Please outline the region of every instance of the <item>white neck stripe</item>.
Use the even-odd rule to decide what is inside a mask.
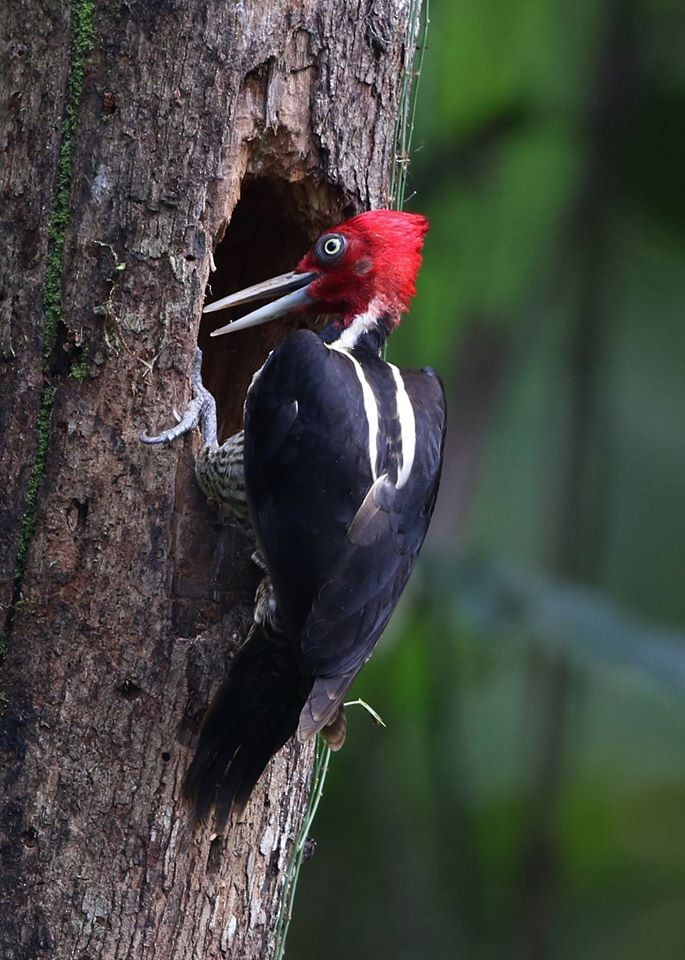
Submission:
[[[329,345],[344,348],[350,350],[355,348],[364,334],[375,327],[382,311],[377,298],[374,298],[369,304],[365,312],[354,317],[352,321],[341,333],[337,340]]]

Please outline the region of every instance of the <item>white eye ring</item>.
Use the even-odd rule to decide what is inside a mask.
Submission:
[[[329,265],[338,261],[344,254],[347,244],[346,237],[341,234],[331,233],[326,234],[319,238],[314,249],[314,255],[322,265]]]

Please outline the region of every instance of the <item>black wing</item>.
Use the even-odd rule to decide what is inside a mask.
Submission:
[[[372,652],[390,617],[406,584],[426,534],[437,496],[444,443],[445,419],[444,396],[440,382],[432,373],[414,374],[414,392],[409,381],[412,376],[405,371],[404,375],[414,407],[417,430],[417,447],[414,467],[407,483],[401,488],[386,474],[382,474],[369,490],[346,534],[335,562],[322,583],[302,634],[301,645],[303,657],[315,679],[312,691],[300,717],[299,734],[302,740],[313,735],[332,718],[352,681]]]

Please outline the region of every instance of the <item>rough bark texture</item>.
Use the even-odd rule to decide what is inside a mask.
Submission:
[[[270,957],[287,859],[307,798],[311,755],[291,742],[276,758],[242,817],[218,837],[210,826],[193,831],[178,790],[210,692],[222,678],[229,653],[246,633],[257,576],[249,561],[250,544],[205,505],[193,482],[191,440],[160,452],[139,445],[138,431],[168,424],[171,407],[183,408],[195,342],[207,345],[205,378],[218,397],[224,432],[238,426],[246,385],[281,330],[260,330],[209,344],[200,313],[215,244],[217,269],[211,282],[216,294],[291,267],[320,227],[364,206],[384,204],[409,13],[406,0],[190,2],[16,0],[0,9],[2,140],[0,228],[0,592],[7,650],[2,677],[2,797],[0,801],[0,951],[7,960],[48,958],[172,960]]]

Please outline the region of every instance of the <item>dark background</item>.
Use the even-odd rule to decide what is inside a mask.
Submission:
[[[360,708],[352,708],[347,746],[334,760],[314,830],[319,849],[303,868],[287,954],[295,958],[470,958],[680,960],[685,954],[685,442],[685,6],[670,0],[635,2],[520,0],[432,0],[428,47],[421,79],[407,208],[427,213],[432,221],[417,301],[391,345],[390,359],[411,366],[433,365],[442,373],[449,396],[450,424],[441,502],[418,570],[380,648],[354,688],[384,717],[389,729],[377,728]]]

